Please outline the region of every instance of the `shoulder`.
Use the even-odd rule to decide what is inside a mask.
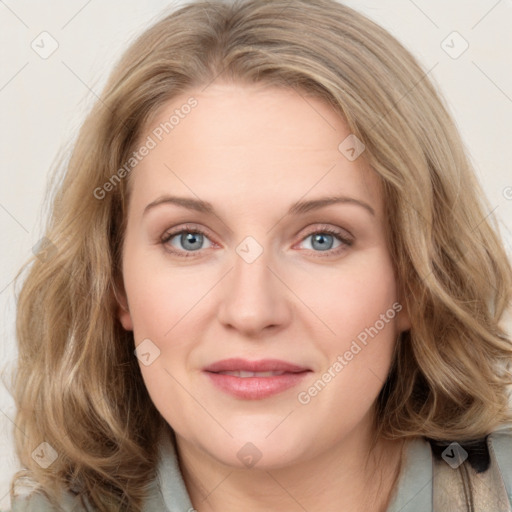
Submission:
[[[39,511],[44,512],[56,510],[50,503],[45,496],[40,493],[36,492],[32,492],[31,494],[26,494],[17,496],[12,500],[11,505],[11,512],[32,512]]]
[[[11,512],[88,512],[88,509],[84,507],[76,496],[69,492],[64,495],[59,502],[58,508],[50,502],[50,500],[41,492],[35,491],[28,494],[19,495],[14,497],[11,504]]]
[[[488,437],[488,443],[490,455],[496,462],[497,466],[502,477],[509,500],[512,504],[512,425],[508,425],[490,433]]]

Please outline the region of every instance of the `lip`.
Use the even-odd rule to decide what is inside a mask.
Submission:
[[[202,369],[204,373],[217,388],[235,397],[248,400],[254,400],[263,399],[278,394],[299,384],[311,370],[308,368],[277,359],[267,359],[256,361],[251,361],[239,358],[232,358],[216,362]],[[243,377],[218,373],[226,371],[267,372],[283,372],[279,375],[260,377],[261,376]]]
[[[240,358],[231,358],[218,361],[202,369],[205,371],[213,372],[228,371],[249,371],[254,372],[277,371],[284,371],[290,373],[294,373],[308,371],[309,368],[290,363],[286,361],[275,359],[265,359],[254,361],[247,360]]]

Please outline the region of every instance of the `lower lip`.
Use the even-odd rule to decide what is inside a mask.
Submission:
[[[309,372],[308,371],[293,373],[285,373],[281,375],[269,377],[238,377],[231,375],[209,372],[205,372],[216,387],[227,393],[239,398],[253,400],[263,399],[275,395],[295,386],[301,382]]]

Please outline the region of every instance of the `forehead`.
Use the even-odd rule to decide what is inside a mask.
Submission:
[[[292,89],[257,85],[240,85],[220,83],[211,85],[204,90],[193,89],[174,98],[162,106],[146,127],[139,140],[139,146],[147,143],[153,147],[136,167],[130,177],[133,199],[149,202],[162,193],[175,193],[231,203],[238,197],[248,207],[266,201],[266,208],[271,207],[270,198],[293,202],[304,196],[349,194],[371,202],[377,212],[382,206],[380,186],[377,178],[364,158],[364,152],[354,162],[347,158],[344,143],[351,134],[342,117],[329,104],[318,98]]]

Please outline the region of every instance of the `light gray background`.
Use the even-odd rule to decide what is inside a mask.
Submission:
[[[31,254],[32,248],[41,237],[41,218],[48,171],[61,146],[74,138],[82,120],[100,92],[113,63],[132,39],[159,17],[163,10],[183,2],[159,0],[136,1],[54,0],[39,2],[24,0],[0,0],[0,106],[2,119],[0,137],[0,228],[2,236],[2,250],[0,256],[0,369],[6,368],[16,360],[14,329],[15,309],[13,279],[19,267]],[[416,56],[447,99],[496,216],[509,253],[512,254],[512,84],[512,0],[450,0],[377,0],[351,1],[344,2],[365,14],[389,30]],[[8,483],[17,466],[12,445],[14,409],[12,399],[0,384],[0,509],[9,508]],[[59,46],[49,58],[42,58],[31,46],[39,47],[41,52],[50,49],[49,36],[39,36],[46,30]],[[464,42],[452,34],[456,30],[470,45],[458,58],[452,58],[444,49],[456,54]]]

